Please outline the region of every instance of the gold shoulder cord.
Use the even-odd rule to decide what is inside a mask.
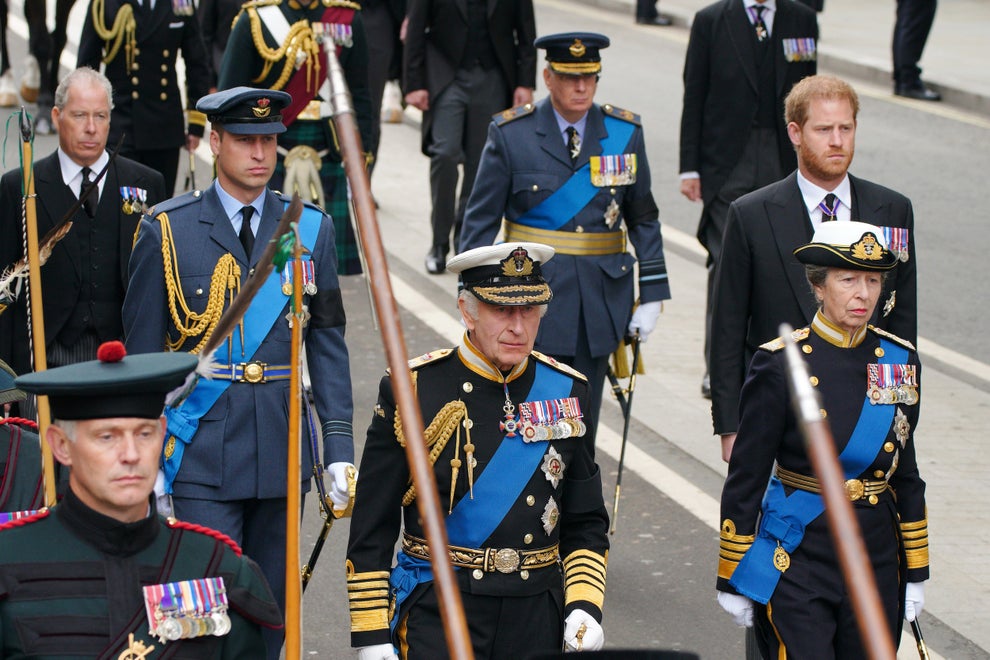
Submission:
[[[133,7],[129,4],[123,4],[118,11],[114,19],[112,27],[107,28],[105,22],[105,0],[93,0],[91,7],[92,19],[95,30],[100,39],[106,41],[105,48],[106,54],[101,61],[105,64],[109,64],[117,55],[122,45],[125,49],[125,56],[126,72],[132,72],[136,47],[136,21],[133,14]]]
[[[243,10],[248,13],[252,37],[255,48],[265,63],[259,76],[251,82],[259,83],[267,77],[274,64],[284,59],[283,67],[278,79],[269,88],[277,91],[283,88],[296,68],[297,59],[304,57],[307,70],[307,90],[312,89],[319,78],[320,66],[320,48],[308,21],[300,20],[291,26],[285,42],[276,49],[266,45],[262,27],[262,22],[256,7],[248,6]]]
[[[469,482],[473,493],[473,455],[474,447],[470,439],[470,430],[473,425],[467,414],[466,404],[460,400],[447,402],[424,430],[424,437],[427,447],[432,447],[429,456],[430,466],[435,464],[440,454],[456,430],[457,434],[455,457],[451,460],[452,472],[450,494],[450,509],[452,509],[454,488],[461,463],[459,456],[460,444],[460,428],[462,419],[466,433],[467,441],[464,447],[469,474]],[[396,409],[394,421],[394,430],[397,441],[404,448],[406,441],[402,430],[400,412]],[[408,507],[416,498],[416,485],[410,485],[403,498],[402,505]]]
[[[168,351],[179,351],[188,338],[202,335],[201,341],[189,353],[197,354],[210,338],[222,314],[225,304],[225,293],[229,293],[231,302],[240,288],[240,268],[233,256],[228,252],[218,260],[212,275],[206,309],[201,313],[195,313],[187,307],[179,277],[176,254],[167,213],[161,213],[157,217],[162,229],[162,253],[164,269],[164,277],[170,316],[180,336],[176,340],[166,335],[166,346]],[[177,307],[181,307],[181,315]]]

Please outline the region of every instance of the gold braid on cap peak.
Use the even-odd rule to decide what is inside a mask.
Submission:
[[[265,63],[260,74],[251,82],[260,83],[268,76],[275,63],[284,60],[282,70],[277,79],[269,88],[273,90],[280,90],[286,85],[297,66],[305,62],[307,69],[307,81],[306,90],[315,94],[321,66],[320,61],[320,48],[310,24],[307,20],[301,20],[291,25],[284,43],[280,44],[278,48],[271,48],[266,44],[262,27],[262,22],[256,6],[248,5],[244,9],[248,16],[253,43],[259,55]]]
[[[602,67],[601,62],[550,62],[550,68],[556,72],[565,75],[579,75],[600,73]]]
[[[230,253],[225,253],[217,262],[212,275],[205,311],[201,313],[194,312],[187,306],[178,271],[177,257],[167,213],[163,212],[156,217],[162,228],[162,254],[164,270],[164,278],[170,315],[179,336],[175,338],[165,336],[167,351],[180,351],[188,338],[201,336],[200,341],[189,353],[197,354],[211,337],[222,315],[225,305],[225,294],[229,293],[230,301],[234,299],[240,288],[240,267]]]
[[[101,61],[105,64],[109,64],[118,54],[122,45],[125,50],[125,63],[127,72],[132,72],[136,48],[136,22],[133,11],[133,6],[129,4],[122,4],[116,14],[112,26],[108,29],[105,22],[105,0],[93,0],[91,7],[91,13],[94,28],[99,38],[105,42],[104,48],[105,54]]]

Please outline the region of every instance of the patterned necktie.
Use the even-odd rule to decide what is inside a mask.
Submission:
[[[766,25],[763,20],[763,13],[766,9],[766,7],[762,5],[758,4],[752,7],[754,14],[754,24],[757,40],[762,43],[766,40],[769,34]]]
[[[99,192],[97,186],[93,186],[91,191],[83,197],[83,209],[89,218],[94,218],[96,213]],[[88,186],[93,183],[92,170],[85,166],[82,170],[82,181],[80,189],[80,197],[83,196]]]
[[[255,240],[254,234],[251,228],[251,219],[255,209],[251,206],[246,206],[241,209],[242,215],[242,222],[239,237],[241,243],[247,255],[249,261],[251,256]]]
[[[572,126],[568,126],[565,131],[568,137],[568,148],[570,157],[572,164],[575,163],[580,153],[581,145],[580,137],[576,129]]]
[[[820,202],[819,207],[822,213],[822,222],[835,221],[837,217],[838,199],[834,193],[828,193],[822,202]]]

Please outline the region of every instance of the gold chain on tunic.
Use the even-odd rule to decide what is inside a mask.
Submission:
[[[259,83],[267,78],[275,63],[284,60],[281,73],[270,89],[281,90],[289,80],[295,70],[305,62],[307,69],[307,91],[316,91],[315,85],[319,78],[321,66],[320,47],[309,22],[303,19],[291,25],[284,43],[280,44],[278,48],[272,48],[266,44],[262,26],[262,22],[255,5],[248,5],[243,9],[248,13],[253,43],[264,63],[261,74],[251,82]]]
[[[467,414],[467,406],[462,400],[449,401],[442,407],[424,431],[424,439],[427,447],[431,447],[429,461],[431,466],[435,464],[440,454],[456,430],[457,438],[455,442],[456,449],[455,458],[451,459],[452,471],[450,497],[450,507],[452,510],[454,488],[461,463],[459,458],[461,421],[466,430],[467,442],[464,447],[467,457],[471,486],[473,491],[473,446],[470,439],[470,430],[473,425]],[[402,428],[400,413],[396,408],[394,419],[394,433],[399,444],[405,448],[406,441]],[[408,506],[417,498],[415,485],[411,484],[403,497],[402,506]]]
[[[105,64],[109,64],[117,55],[122,45],[125,50],[125,56],[126,72],[132,72],[136,48],[136,22],[133,11],[133,5],[123,3],[114,18],[113,25],[107,29],[105,22],[105,0],[93,0],[91,10],[94,28],[99,38],[106,42],[105,47],[106,54],[101,61]]]

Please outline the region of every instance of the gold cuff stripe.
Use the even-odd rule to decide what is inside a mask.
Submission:
[[[923,548],[915,550],[906,550],[905,553],[908,569],[915,569],[924,568],[929,565],[929,552],[927,546]]]
[[[565,589],[565,605],[577,601],[586,601],[595,605],[601,610],[604,600],[604,591],[596,587],[585,584],[568,585]]]
[[[905,533],[910,531],[914,531],[923,529],[927,528],[927,518],[922,520],[913,522],[901,522],[900,525],[901,531]]]
[[[389,582],[386,580],[380,580],[376,579],[374,580],[349,580],[347,584],[348,590],[375,589],[389,589]]]
[[[720,543],[720,549],[724,551],[745,552],[752,546],[752,541],[748,542],[738,542],[723,540]]]
[[[607,565],[607,553],[605,556],[590,550],[576,550],[565,557],[563,562],[566,571],[570,564],[579,560],[589,560],[597,564],[601,564],[603,567]]]
[[[720,557],[719,560],[717,573],[719,578],[727,579],[731,578],[739,562]]]
[[[565,579],[565,588],[581,583],[587,583],[598,586],[604,592],[606,582],[604,574],[600,573],[598,574],[582,572],[580,573],[568,573]]]
[[[347,576],[348,583],[359,581],[372,580],[383,580],[387,583],[390,576],[390,571],[371,571],[367,572],[353,573]]]
[[[378,608],[380,609],[365,611],[351,611],[350,615],[351,621],[351,632],[365,632],[386,629],[388,629],[387,608]]]
[[[199,111],[195,110],[187,110],[187,119],[189,123],[201,126],[205,126],[206,124],[207,118],[205,114]]]
[[[387,600],[389,597],[389,590],[385,589],[376,589],[372,590],[363,590],[353,591],[349,590],[348,597],[352,602],[377,598],[381,598]]]

